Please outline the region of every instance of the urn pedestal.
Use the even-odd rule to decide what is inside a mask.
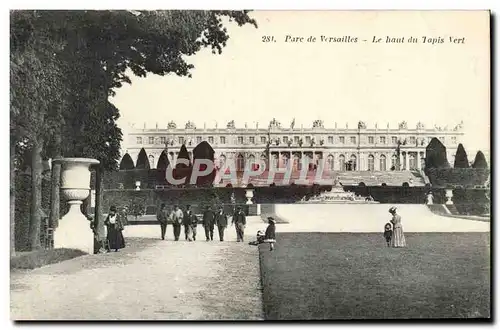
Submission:
[[[254,197],[254,193],[253,189],[247,189],[246,192],[245,196],[247,199],[246,204],[253,204],[252,199]]]
[[[446,200],[445,204],[448,205],[452,205],[453,203],[452,199],[453,195],[453,190],[451,189],[446,189],[445,193],[447,194],[445,195],[447,200]]]
[[[53,160],[61,164],[61,192],[69,206],[69,211],[60,219],[59,224],[54,233],[54,248],[61,248],[79,249],[89,254],[93,254],[94,246],[94,236],[90,226],[90,222],[85,215],[81,212],[80,207],[83,202],[90,194],[90,181],[91,173],[89,169],[90,165],[95,164],[99,164],[98,160],[85,158],[62,158]]]

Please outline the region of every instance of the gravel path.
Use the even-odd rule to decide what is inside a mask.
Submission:
[[[31,271],[11,273],[11,319],[16,320],[213,320],[262,319],[260,272],[257,247],[235,242],[234,228],[230,227],[226,232],[227,238],[225,242],[215,241],[206,243],[201,225],[198,229],[199,240],[195,242],[185,242],[161,241],[154,237],[160,229],[149,225],[142,235],[152,238],[129,238],[129,246],[120,252],[80,257]],[[248,239],[253,239],[254,231],[248,229]],[[134,227],[129,227],[133,236]]]

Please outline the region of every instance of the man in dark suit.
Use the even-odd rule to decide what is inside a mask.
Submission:
[[[196,239],[197,228],[198,220],[196,216],[191,209],[191,205],[187,205],[186,207],[186,211],[184,213],[184,217],[183,222],[185,229],[185,239],[191,241],[191,235],[194,242]]]
[[[224,241],[224,233],[228,223],[227,215],[223,212],[223,207],[221,206],[218,211],[215,215],[215,222],[218,228],[218,230],[220,241]]]
[[[203,214],[203,225],[205,230],[206,240],[209,241],[213,241],[213,237],[215,221],[215,215],[210,206],[207,206],[205,211]]]
[[[236,230],[237,238],[237,242],[243,242],[244,240],[244,231],[246,224],[246,218],[245,214],[242,210],[241,206],[238,206],[236,211],[234,215],[233,214],[232,224],[234,223]]]

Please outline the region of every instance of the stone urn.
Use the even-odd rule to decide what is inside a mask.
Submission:
[[[54,244],[55,248],[68,248],[81,250],[89,254],[93,254],[94,246],[94,235],[90,226],[90,222],[85,215],[81,212],[80,207],[85,199],[90,195],[90,181],[91,173],[89,167],[94,164],[99,164],[98,160],[86,158],[60,158],[53,161],[61,164],[61,191],[69,206],[69,211],[60,219],[59,224],[54,233]]]
[[[247,204],[253,204],[252,199],[254,197],[254,193],[253,189],[247,189],[245,195],[245,196],[247,199],[246,205]]]
[[[445,192],[446,199],[447,199],[445,203],[447,205],[452,205],[453,203],[452,199],[453,197],[453,190],[451,189],[446,189]]]

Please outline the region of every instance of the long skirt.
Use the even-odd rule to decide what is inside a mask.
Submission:
[[[120,249],[125,247],[125,243],[123,235],[121,230],[114,228],[114,226],[108,226],[107,231],[107,237],[109,244],[109,249],[111,250],[115,250]]]
[[[401,247],[406,247],[406,243],[405,238],[402,227],[395,227],[393,231],[393,233],[391,241],[391,246],[396,248]]]

